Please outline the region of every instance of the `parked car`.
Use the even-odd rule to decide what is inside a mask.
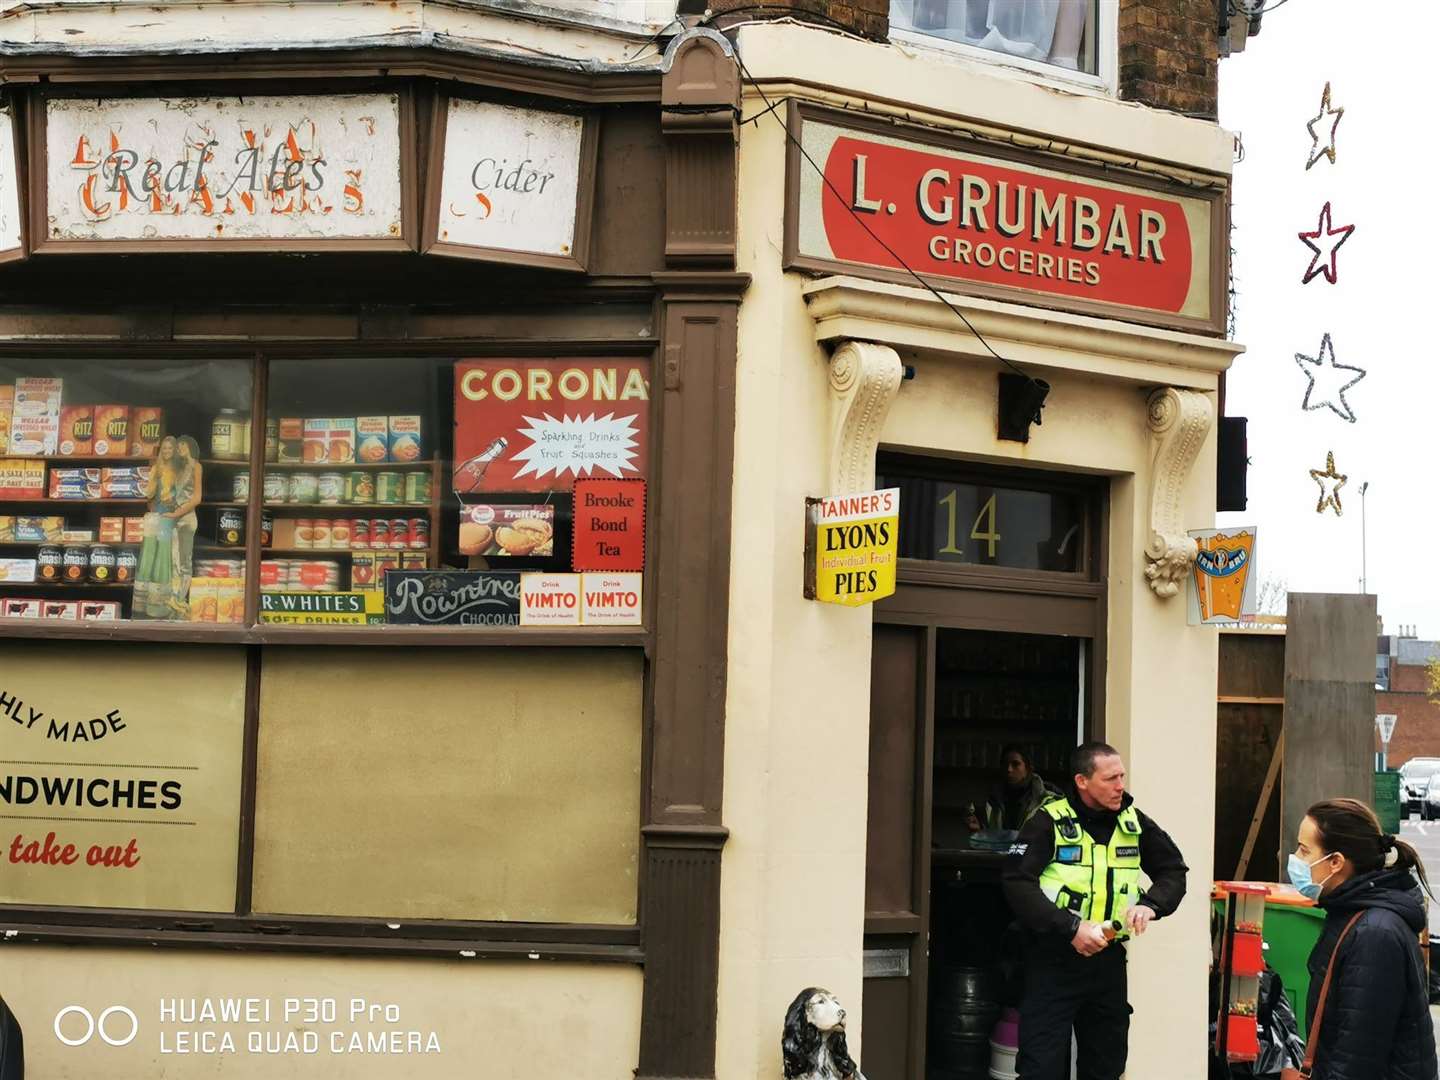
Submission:
[[[1440,758],[1424,757],[1411,759],[1400,766],[1402,816],[1408,817],[1412,811],[1421,811],[1427,786],[1432,775],[1440,771]]]
[[[1428,821],[1440,819],[1440,773],[1435,773],[1427,780],[1425,790],[1421,801],[1420,812],[1422,820]]]

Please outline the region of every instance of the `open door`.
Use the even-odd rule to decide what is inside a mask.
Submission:
[[[864,958],[863,1067],[867,1080],[916,1080],[924,1076],[929,890],[929,860],[920,856],[929,848],[928,802],[926,658],[933,630],[923,627],[876,624],[873,633]]]

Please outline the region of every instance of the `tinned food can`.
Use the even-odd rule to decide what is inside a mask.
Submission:
[[[138,552],[133,548],[121,548],[115,554],[115,582],[120,583],[127,583],[133,581],[138,565]]]
[[[114,583],[116,558],[114,549],[106,545],[97,545],[92,546],[89,553],[89,579],[96,584]]]
[[[250,474],[248,470],[236,472],[232,481],[232,501],[239,503],[248,502],[250,494]]]
[[[389,525],[390,530],[388,547],[393,550],[403,550],[409,547],[409,519],[398,518],[390,520]]]
[[[39,548],[37,552],[37,577],[40,582],[57,582],[63,580],[64,574],[64,558],[63,549],[58,546],[45,545]]]
[[[369,530],[369,545],[372,550],[383,550],[389,548],[390,532],[390,523],[385,519],[371,519]]]
[[[368,550],[371,545],[371,522],[367,519],[353,519],[350,523],[350,548],[358,550]]]
[[[268,504],[277,504],[285,502],[288,494],[288,485],[286,475],[282,473],[266,471],[263,481],[263,501]]]
[[[262,560],[260,567],[260,589],[266,591],[276,591],[284,589],[288,582],[288,563],[284,560]]]
[[[63,550],[62,563],[63,580],[67,583],[76,584],[84,582],[88,576],[89,562],[89,551],[83,547],[67,547]]]
[[[431,501],[432,479],[429,472],[417,472],[405,473],[404,488],[404,502],[413,505],[422,505],[427,504]]]
[[[345,476],[340,473],[329,472],[319,474],[317,484],[318,501],[322,504],[331,505],[338,505],[342,500],[345,489]]]
[[[413,550],[428,550],[430,543],[430,524],[428,518],[413,518],[408,521],[408,547]]]
[[[378,472],[375,477],[376,492],[375,501],[383,505],[398,505],[403,501],[404,491],[404,483],[403,474],[396,472]]]
[[[293,546],[298,549],[312,549],[315,545],[315,521],[311,519],[296,519]]]
[[[374,502],[376,491],[374,473],[358,470],[345,474],[343,501],[350,504],[368,504]]]
[[[219,512],[218,519],[218,532],[217,539],[220,544],[226,546],[243,546],[245,539],[245,515],[243,511],[236,509],[224,509]]]
[[[288,487],[288,501],[293,504],[312,504],[318,501],[318,477],[313,473],[296,473],[289,478]]]

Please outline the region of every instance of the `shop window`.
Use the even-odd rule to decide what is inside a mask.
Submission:
[[[1099,0],[890,0],[890,29],[921,38],[972,47],[1021,60],[1092,75],[1099,74],[1095,47],[1100,11]]]
[[[635,650],[364,650],[311,648],[266,651],[260,698],[253,907],[257,913],[416,919],[502,920],[632,926],[636,919],[642,724],[643,657]]]
[[[208,464],[217,439],[244,454],[253,378],[250,360],[174,360],[118,359],[112,362],[0,360],[0,591],[0,618],[111,622],[118,620],[242,622],[245,562],[227,537],[226,517],[234,478]]]
[[[270,366],[265,462],[260,494],[270,527],[262,530],[259,621],[316,625],[450,625],[474,627],[640,625],[643,593],[645,501],[651,404],[648,361],[603,359],[347,359],[275,360]],[[249,490],[249,464],[236,455],[213,466]]]
[[[899,553],[902,558],[966,565],[1067,573],[1090,573],[1094,492],[1079,484],[1028,479],[1004,474],[946,477],[940,465],[893,458],[880,464],[878,486],[901,489]]]

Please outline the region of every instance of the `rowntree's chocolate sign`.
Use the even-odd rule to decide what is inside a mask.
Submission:
[[[1224,247],[1215,243],[1215,230],[1223,223],[1223,188],[1165,189],[1058,171],[1049,157],[1043,166],[896,136],[895,129],[857,130],[799,111],[793,120],[807,155],[824,170],[824,179],[794,150],[790,158],[791,205],[786,262],[793,267],[877,275],[914,284],[899,260],[941,287],[1033,303],[1041,293],[1047,305],[1197,330],[1219,330],[1225,309],[1217,290],[1225,278],[1211,262]]]

